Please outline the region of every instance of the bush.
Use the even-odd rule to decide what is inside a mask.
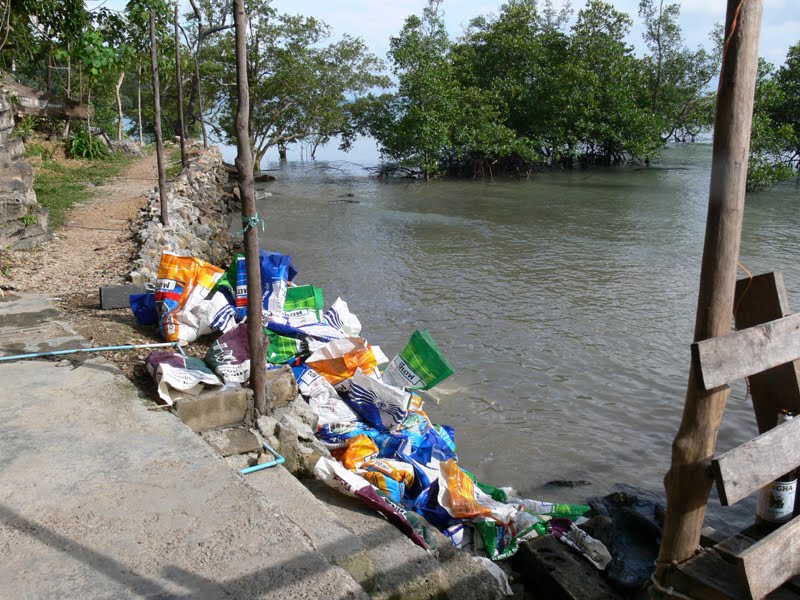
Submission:
[[[69,138],[65,142],[65,148],[68,156],[74,158],[95,159],[108,157],[110,153],[102,138],[98,136],[92,136],[87,128],[83,127],[75,130]]]
[[[25,115],[17,122],[13,130],[13,135],[19,138],[24,142],[27,142],[34,133],[39,124],[39,120],[37,117],[30,115]]]

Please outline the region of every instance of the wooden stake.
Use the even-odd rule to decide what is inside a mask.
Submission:
[[[729,333],[731,325],[743,213],[755,84],[758,60],[758,45],[762,6],[761,0],[728,0],[723,60],[716,108],[710,193],[694,338],[695,342]],[[665,479],[667,495],[667,513],[655,577],[661,580],[670,564],[683,562],[694,554],[698,545],[712,480],[707,468],[715,448],[718,428],[729,392],[727,386],[704,392],[693,364],[690,371],[683,417],[672,447],[672,466]]]
[[[181,155],[181,163],[184,168],[187,166],[187,158],[185,138],[186,136],[184,113],[184,102],[183,85],[180,55],[179,23],[178,20],[178,4],[176,3],[174,10],[174,33],[176,64],[176,75],[178,95],[179,131]]]
[[[247,72],[246,26],[247,22],[244,6],[244,0],[234,0],[234,9],[238,95],[238,105],[236,117],[237,149],[236,163],[242,208],[242,221],[247,223],[244,233],[245,254],[248,288],[248,303],[247,314],[248,340],[250,352],[250,384],[253,391],[256,410],[263,415],[267,411],[265,394],[266,374],[264,336],[262,325],[262,297],[259,258],[258,229],[255,222],[258,218],[255,207],[253,160],[249,138],[249,86]]]
[[[154,114],[154,128],[157,156],[159,190],[160,200],[160,212],[162,224],[166,227],[169,225],[168,210],[166,191],[166,177],[164,163],[164,155],[161,122],[161,113],[160,90],[158,71],[158,61],[155,16],[155,10],[151,8],[149,11],[150,15],[150,26],[151,60],[153,76]]]

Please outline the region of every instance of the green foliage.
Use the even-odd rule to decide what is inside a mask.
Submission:
[[[23,216],[23,223],[27,226],[33,225],[38,223],[38,215],[34,212],[29,212]]]
[[[250,99],[250,144],[254,154],[256,169],[268,149],[307,140],[320,142],[347,130],[354,134],[349,119],[348,105],[373,87],[387,85],[386,79],[378,74],[381,64],[366,48],[361,40],[345,36],[338,41],[330,43],[330,27],[313,17],[278,15],[267,0],[249,0],[245,8],[250,16],[247,41]],[[236,72],[233,31],[227,30],[210,39],[204,47],[204,65],[209,71],[208,81],[214,82],[212,104],[221,108],[211,119],[216,131],[227,143],[235,143]]]
[[[80,158],[92,160],[106,158],[110,155],[108,148],[103,139],[96,135],[92,135],[88,128],[84,127],[77,127],[72,133],[70,137],[65,140],[65,149],[68,156],[72,158]]]
[[[37,117],[30,115],[24,115],[15,125],[13,132],[13,136],[20,138],[23,142],[27,142],[35,132],[39,124],[39,120]]]
[[[112,177],[116,176],[132,160],[125,157],[114,157],[107,160],[81,162],[78,166],[68,165],[58,161],[51,161],[44,163],[38,168],[34,181],[34,189],[36,193],[38,203],[48,210],[50,224],[55,228],[62,226],[64,214],[74,205],[84,201],[91,197],[92,192],[89,183],[94,187],[102,184]]]
[[[754,191],[768,188],[794,177],[797,170],[798,152],[798,137],[792,117],[799,101],[797,96],[788,96],[794,92],[792,77],[785,76],[791,70],[792,52],[786,66],[779,71],[784,77],[776,77],[774,66],[761,59],[756,83],[755,98],[747,179],[747,191]]]

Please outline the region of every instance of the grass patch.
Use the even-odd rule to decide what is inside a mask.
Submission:
[[[76,160],[65,162],[57,160],[45,160],[37,166],[34,181],[34,188],[39,204],[48,209],[50,222],[53,228],[59,228],[63,223],[64,214],[74,205],[85,201],[92,197],[94,191],[90,186],[98,186],[119,174],[126,166],[132,162],[132,158],[116,156],[105,160]]]
[[[179,146],[169,146],[165,145],[165,153],[166,157],[165,175],[167,179],[171,179],[178,175],[182,171],[181,154],[181,150]]]

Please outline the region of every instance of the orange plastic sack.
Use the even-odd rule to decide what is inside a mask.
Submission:
[[[365,373],[370,373],[378,366],[378,361],[369,342],[359,337],[349,337],[334,340],[317,350],[306,359],[306,365],[314,369],[330,383],[335,386],[343,381],[352,377],[359,368]]]
[[[412,486],[414,481],[414,473],[413,466],[408,463],[402,461],[389,459],[373,459],[366,462],[362,465],[361,470],[367,472],[362,474],[366,479],[375,485],[370,477],[370,473],[380,473],[398,482],[402,483],[407,487]]]
[[[364,462],[378,455],[378,449],[375,443],[367,435],[361,434],[348,439],[346,447],[338,449],[332,451],[332,455],[344,465],[348,470],[355,470],[361,467]]]
[[[471,478],[462,470],[454,460],[450,460],[440,463],[439,490],[438,500],[441,506],[453,517],[469,519],[482,518],[492,519],[501,523],[508,523],[517,511],[515,506],[498,502],[475,486]]]
[[[211,291],[223,273],[222,269],[194,257],[180,256],[164,252],[159,267],[155,296],[156,306],[159,317],[159,324],[163,337],[168,341],[191,341],[214,330],[227,331],[235,324],[233,309],[222,294]]]

